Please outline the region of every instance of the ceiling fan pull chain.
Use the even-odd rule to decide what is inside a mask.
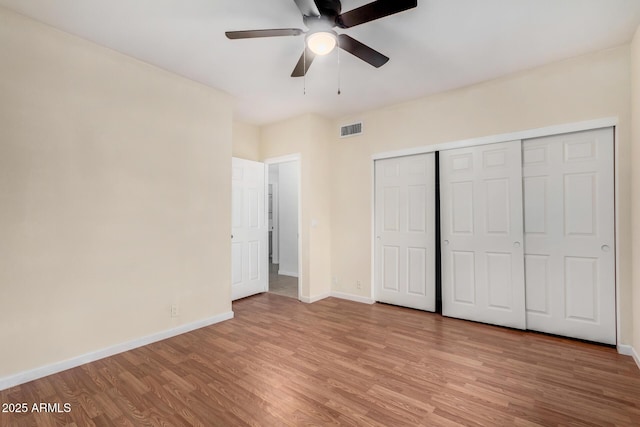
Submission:
[[[341,93],[341,70],[340,51],[340,47],[339,38],[336,38],[336,42],[338,49],[337,48],[338,62],[338,89],[337,94],[340,95]]]
[[[306,54],[307,48],[306,44],[306,40],[305,38],[303,45],[303,95],[306,95],[306,70],[307,72],[306,63]]]

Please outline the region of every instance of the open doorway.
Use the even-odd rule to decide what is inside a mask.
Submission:
[[[276,294],[299,299],[299,199],[299,160],[268,163],[268,189],[269,269],[269,292]]]

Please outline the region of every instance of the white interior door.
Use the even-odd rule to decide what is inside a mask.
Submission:
[[[435,174],[434,153],[375,161],[375,299],[382,302],[429,311],[435,311]]]
[[[613,128],[526,140],[523,145],[524,208],[527,324],[529,329],[611,344],[616,344],[615,311],[614,195]]]
[[[450,150],[440,152],[442,288],[443,315],[488,323],[525,329],[525,299],[523,245],[521,150],[520,140],[503,143]]]
[[[268,290],[268,233],[265,197],[265,164],[238,158],[232,158],[232,165],[232,297],[232,301]]]

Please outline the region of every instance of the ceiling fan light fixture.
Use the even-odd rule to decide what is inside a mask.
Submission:
[[[337,43],[337,38],[335,33],[331,31],[319,31],[310,34],[307,36],[306,41],[308,47],[314,54],[319,55],[325,55],[331,52],[335,47]]]

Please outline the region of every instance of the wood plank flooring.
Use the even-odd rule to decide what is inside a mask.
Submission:
[[[0,392],[0,403],[70,403],[71,413],[0,414],[0,426],[244,426],[348,425],[353,426],[563,426],[640,426],[640,371],[631,358],[619,355],[612,348],[441,317],[437,315],[380,304],[372,306],[330,298],[308,305],[293,299],[267,293],[234,302],[235,319],[159,342]]]

